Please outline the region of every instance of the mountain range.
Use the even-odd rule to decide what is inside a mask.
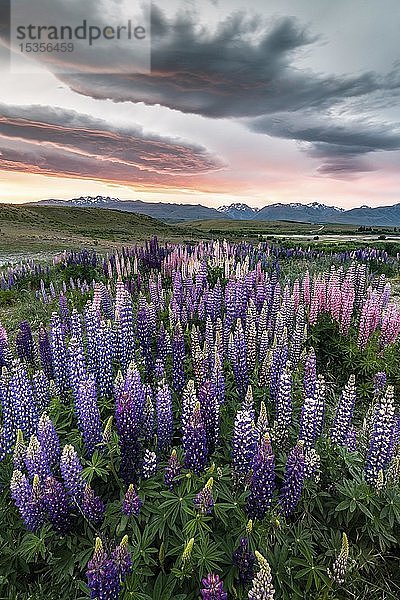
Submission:
[[[157,202],[159,203],[144,202],[139,200],[122,200],[115,198],[100,196],[84,196],[68,200],[48,199],[29,204],[38,206],[42,205],[75,207],[96,207],[144,214],[166,222],[180,222],[201,220],[224,219],[267,221],[274,221],[279,220],[320,224],[349,224],[369,226],[400,226],[400,203],[393,205],[373,208],[366,206],[346,210],[342,208],[329,206],[316,202],[306,204],[298,203],[278,203],[267,205],[262,208],[254,208],[242,203],[236,203],[216,209],[200,205]]]

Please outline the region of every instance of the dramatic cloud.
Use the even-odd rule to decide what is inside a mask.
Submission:
[[[115,128],[103,121],[74,111],[40,106],[26,107],[12,107],[0,105],[0,168],[69,176],[84,176],[134,184],[141,183],[175,185],[184,181],[188,186],[190,177],[217,170],[222,166],[221,161],[207,152],[203,147],[180,140],[145,133],[140,127]]]
[[[323,117],[317,114],[285,113],[272,117],[268,116],[257,118],[249,123],[250,128],[255,131],[273,136],[296,141],[303,143],[302,147],[313,158],[327,160],[317,169],[321,174],[338,176],[353,173],[373,170],[374,166],[363,159],[365,155],[381,151],[391,151],[400,150],[400,124],[394,124],[364,119],[349,118],[345,116]]]

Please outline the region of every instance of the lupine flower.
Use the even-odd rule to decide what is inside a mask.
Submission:
[[[41,480],[45,479],[47,475],[50,475],[50,466],[46,454],[43,450],[41,444],[36,436],[32,435],[25,454],[25,465],[31,479],[37,474]]]
[[[269,425],[267,412],[265,402],[261,400],[260,411],[259,416],[257,422],[256,427],[259,433],[260,438],[262,438],[265,434],[269,433]]]
[[[224,589],[223,582],[217,574],[209,573],[206,578],[202,578],[202,583],[201,596],[202,600],[227,600],[228,596]]]
[[[142,468],[142,475],[144,479],[148,479],[155,475],[157,470],[157,457],[155,453],[150,451],[146,449],[144,454]]]
[[[276,413],[274,429],[274,436],[278,439],[282,439],[287,435],[287,431],[292,421],[292,413],[293,409],[292,404],[292,374],[289,368],[285,368],[283,371],[279,381],[279,385],[276,400]]]
[[[283,484],[282,485],[279,497],[279,505],[282,512],[288,518],[294,511],[300,499],[303,487],[304,481],[305,460],[304,459],[304,443],[300,440],[289,454],[286,465]]]
[[[134,418],[135,413],[134,400],[131,393],[124,392],[117,400],[116,407],[116,422],[119,438],[119,443],[121,454],[121,462],[120,469],[121,475],[125,482],[136,481],[139,475],[140,453],[140,445],[139,441],[140,427],[138,421]]]
[[[304,457],[305,464],[304,469],[304,477],[309,479],[313,478],[315,482],[319,480],[320,462],[320,455],[316,452],[314,448],[311,449],[306,451]]]
[[[332,569],[332,571],[328,570],[328,573],[333,581],[338,584],[342,584],[344,582],[348,563],[349,553],[349,547],[347,535],[343,531],[342,537],[342,541],[341,550],[338,557],[334,563]]]
[[[178,323],[175,328],[172,340],[172,347],[173,369],[172,373],[173,381],[173,387],[177,392],[181,392],[183,389],[185,380],[184,371],[185,352],[185,348],[184,339],[180,323]]]
[[[151,397],[149,393],[147,393],[143,416],[143,435],[146,442],[151,442],[153,438],[154,433],[155,413],[153,402]]]
[[[17,508],[26,505],[30,497],[32,491],[32,487],[26,475],[22,473],[19,469],[15,469],[12,475],[10,485],[11,496]]]
[[[373,427],[364,474],[368,483],[375,485],[380,470],[386,468],[392,457],[394,442],[393,438],[395,421],[394,420],[395,411],[394,400],[394,390],[393,386],[388,386],[386,393],[382,398],[375,410]]]
[[[104,517],[105,510],[105,506],[101,499],[95,493],[92,488],[88,485],[86,485],[83,494],[82,499],[80,503],[80,507],[85,517],[90,521],[94,523],[101,523]]]
[[[248,538],[241,538],[240,545],[233,554],[233,563],[238,569],[239,580],[241,584],[246,585],[252,581],[254,573],[254,566],[256,558],[253,552],[249,549],[249,545]]]
[[[95,382],[93,376],[87,376],[87,378],[83,379],[78,386],[76,401],[75,405],[78,421],[78,426],[82,434],[87,452],[88,456],[91,457],[96,447],[101,444],[102,438],[102,432],[100,414],[97,400],[97,396]]]
[[[88,587],[91,593],[91,598],[99,600],[118,600],[121,588],[120,581],[120,575],[118,567],[113,560],[108,558],[100,538],[96,537],[95,548],[92,559],[88,562],[86,575],[88,583]]]
[[[31,531],[37,531],[45,522],[46,517],[44,507],[43,495],[38,475],[34,476],[32,486],[20,471],[14,471],[11,486],[11,492],[22,519],[27,529]]]
[[[265,515],[272,502],[272,498],[275,487],[275,475],[274,471],[275,465],[274,455],[272,449],[269,435],[266,433],[259,443],[257,452],[252,465],[252,475],[250,487],[250,493],[247,501],[246,512],[251,519],[258,518],[262,519]]]
[[[194,503],[199,513],[205,515],[211,513],[214,506],[214,500],[212,491],[213,485],[213,478],[211,477],[207,482],[204,487],[196,496],[194,500]]]
[[[303,440],[305,445],[305,449],[310,449],[314,446],[316,435],[316,414],[318,406],[316,397],[306,397],[303,404],[302,408],[300,424],[299,439]]]
[[[304,369],[304,391],[305,397],[313,397],[315,392],[316,380],[317,375],[316,370],[316,357],[314,349],[310,348],[306,358]]]
[[[39,340],[39,350],[40,360],[43,370],[46,375],[48,379],[52,379],[54,375],[52,353],[48,334],[43,324],[41,324],[39,328],[38,338]]]
[[[14,469],[22,471],[25,466],[26,451],[27,449],[24,441],[23,432],[18,429],[16,442],[14,447],[13,456],[13,463]]]
[[[122,582],[126,579],[126,576],[130,574],[132,570],[132,558],[130,553],[128,549],[128,537],[129,536],[125,535],[118,546],[117,545],[111,554],[111,560],[114,562],[118,569],[120,577]]]
[[[65,445],[62,452],[60,463],[61,474],[68,494],[78,502],[79,502],[84,492],[85,484],[82,474],[82,466],[79,460],[77,453],[72,445]]]
[[[39,417],[38,412],[34,398],[32,388],[25,367],[18,361],[14,361],[8,389],[10,400],[13,412],[13,418],[15,429],[20,429],[28,437],[36,433]]]
[[[202,417],[206,432],[207,443],[207,447],[209,454],[212,454],[218,441],[219,433],[219,403],[216,395],[216,391],[211,381],[207,380],[201,385],[199,391],[199,399]]]
[[[235,479],[238,483],[243,483],[250,471],[257,448],[258,433],[255,427],[250,411],[242,411],[237,412],[234,424],[234,428],[232,444],[232,450],[233,472]]]
[[[70,502],[66,491],[63,485],[52,476],[48,476],[45,481],[44,488],[44,493],[43,497],[44,501],[44,506],[49,520],[54,530],[60,533],[65,533],[69,531],[72,523],[70,513]]]
[[[47,409],[50,403],[50,390],[49,381],[43,371],[38,371],[33,374],[32,380],[32,384],[33,392],[39,415],[40,414]]]
[[[191,538],[185,545],[182,555],[181,559],[184,564],[188,562],[191,558],[192,553],[194,544],[194,538]]]
[[[355,376],[351,375],[340,397],[330,434],[331,441],[339,445],[344,446],[346,441],[351,422],[356,399]]]
[[[162,381],[159,386],[156,398],[157,430],[157,442],[159,451],[162,452],[168,451],[171,445],[173,431],[173,418],[171,394],[168,386],[165,381]]]
[[[54,467],[59,461],[61,452],[59,439],[57,433],[51,420],[47,414],[43,413],[39,421],[37,436],[47,460],[50,467]]]
[[[142,502],[135,489],[133,485],[134,484],[130,484],[122,502],[122,511],[125,515],[129,516],[133,515],[137,517],[139,515],[142,504]]]
[[[67,356],[64,337],[64,330],[60,318],[57,313],[53,313],[51,319],[51,329],[50,331],[51,345],[52,363],[55,380],[59,394],[65,400],[69,387],[69,378]],[[45,365],[42,366],[46,371]]]
[[[275,594],[275,590],[272,583],[272,579],[271,570],[268,561],[257,551],[254,552],[259,566],[259,570],[254,577],[252,582],[252,586],[248,594],[248,600],[273,600]]]
[[[164,482],[167,487],[172,491],[175,486],[179,484],[179,478],[181,471],[181,465],[177,456],[176,450],[173,449],[166,468],[164,474]]]
[[[183,437],[183,446],[185,457],[184,463],[186,468],[193,471],[196,475],[200,475],[205,469],[208,456],[207,452],[206,433],[200,410],[200,404],[198,401],[195,406],[191,417],[185,429]]]

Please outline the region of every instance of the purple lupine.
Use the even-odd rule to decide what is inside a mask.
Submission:
[[[51,346],[52,361],[54,376],[58,391],[62,399],[65,401],[69,387],[69,378],[66,345],[65,347],[64,330],[59,316],[57,313],[53,313],[51,319],[51,328],[50,332]]]
[[[146,400],[143,413],[143,436],[145,441],[151,443],[153,439],[154,434],[155,416],[155,412],[153,402],[150,393],[146,393]]]
[[[315,353],[314,348],[310,348],[305,360],[304,369],[304,394],[305,398],[310,398],[314,397],[315,391],[317,374],[316,369],[316,357]]]
[[[316,414],[318,406],[316,397],[306,397],[303,403],[300,421],[299,439],[304,440],[305,449],[307,450],[311,449],[314,445],[316,437]]]
[[[25,466],[26,453],[27,449],[25,443],[22,431],[18,430],[15,444],[13,452],[13,463],[14,469],[20,471],[24,470]]]
[[[123,514],[129,516],[133,515],[137,517],[143,504],[134,487],[133,484],[130,484],[125,494],[122,504],[122,510]]]
[[[9,349],[7,332],[0,322],[0,371],[4,367],[9,367],[11,363],[12,359],[12,355],[10,349]]]
[[[125,535],[118,546],[117,545],[111,554],[111,559],[117,567],[119,572],[120,577],[122,582],[124,582],[126,578],[132,571],[132,558],[130,553],[128,549],[128,537],[129,536]]]
[[[178,323],[174,329],[172,341],[172,351],[173,369],[172,371],[173,387],[178,393],[181,393],[184,387],[185,381],[184,367],[185,357],[185,344],[181,325]]]
[[[116,306],[116,319],[118,326],[118,339],[119,361],[123,370],[126,371],[129,365],[134,358],[134,353],[135,349],[134,340],[133,313],[131,297],[127,292],[123,291],[121,297]]]
[[[181,465],[179,460],[175,449],[173,449],[166,468],[164,472],[164,483],[171,492],[175,486],[179,485],[180,479],[181,469]]]
[[[189,380],[186,385],[182,395],[182,408],[181,419],[182,431],[184,431],[190,419],[197,401],[196,391],[195,384],[193,380]]]
[[[200,475],[205,469],[207,462],[208,455],[207,452],[207,446],[206,433],[201,414],[200,404],[198,401],[193,410],[193,412],[184,430],[182,443],[185,457],[184,462],[185,467],[193,472],[197,475]]]
[[[20,429],[28,437],[36,432],[39,418],[38,412],[33,395],[32,387],[25,368],[19,361],[14,361],[11,377],[9,381],[9,396],[13,412],[13,418],[15,429]]]
[[[102,440],[102,431],[100,413],[97,400],[96,388],[94,378],[91,374],[86,379],[82,380],[78,387],[76,400],[75,404],[79,429],[83,437],[88,456],[91,457],[96,447],[100,445]]]
[[[203,421],[206,431],[207,445],[208,453],[212,454],[218,442],[219,432],[219,403],[216,395],[216,391],[214,386],[210,380],[206,380],[200,387],[199,392],[199,399]]]
[[[37,436],[48,463],[51,467],[55,467],[58,463],[60,459],[60,444],[58,436],[54,426],[51,420],[47,414],[43,413],[39,421],[38,426]]]
[[[253,418],[249,410],[241,410],[237,412],[235,419],[232,443],[232,468],[235,481],[240,484],[243,484],[248,476],[252,467],[253,461],[257,448],[258,433],[255,427]]]
[[[20,471],[14,471],[11,483],[11,490],[12,496],[27,529],[34,532],[38,530],[45,523],[46,517],[44,507],[43,495],[38,475],[34,476],[32,485]]]
[[[16,338],[16,345],[18,356],[21,361],[26,361],[32,365],[34,363],[36,351],[31,330],[29,323],[25,320],[20,322],[19,327]]]
[[[260,408],[259,416],[258,417],[256,426],[260,439],[266,434],[269,434],[270,432],[268,417],[268,416],[266,408],[264,401],[261,401]]]
[[[16,432],[17,432],[14,412],[13,407],[13,401],[10,393],[9,382],[9,373],[5,367],[1,370],[3,371],[0,377],[0,397],[2,417],[3,421],[1,431],[0,458],[2,461],[11,450],[15,441]]]
[[[292,375],[291,371],[288,367],[283,370],[279,382],[278,391],[276,397],[276,412],[274,428],[274,434],[277,439],[281,439],[285,438],[292,421],[293,406],[292,405]]]
[[[379,472],[385,470],[392,457],[394,442],[395,416],[394,393],[394,387],[389,385],[386,392],[375,409],[372,433],[364,473],[366,481],[371,485],[376,485]]]
[[[87,378],[87,371],[84,353],[84,348],[80,344],[77,339],[71,338],[67,351],[69,379],[75,402],[76,403],[78,399],[78,392],[80,383]]]
[[[232,559],[233,564],[237,567],[238,571],[239,580],[242,585],[246,585],[252,581],[254,574],[255,554],[250,550],[248,538],[241,538],[240,542],[240,546],[234,551]]]
[[[111,327],[112,326],[102,321],[98,335],[98,367],[96,377],[98,386],[99,396],[102,398],[107,398],[112,396],[113,388],[113,332]]]
[[[171,445],[173,433],[173,418],[171,393],[167,383],[163,380],[159,385],[156,397],[157,436],[157,444],[158,448],[161,453],[168,451]]]
[[[300,440],[289,453],[285,469],[284,479],[282,485],[279,496],[279,506],[284,516],[289,517],[294,511],[300,500],[303,487],[305,474],[304,443]]]
[[[49,381],[45,375],[44,371],[36,371],[32,378],[32,384],[33,392],[39,415],[43,413],[43,411],[47,409],[50,403],[50,390]]]
[[[228,596],[224,589],[223,581],[219,577],[218,575],[213,573],[209,573],[206,578],[203,578],[202,581],[201,596],[202,600],[227,600]]]
[[[251,519],[259,518],[263,519],[272,503],[272,499],[275,486],[275,460],[269,435],[266,433],[259,443],[257,451],[252,464],[252,474],[250,488],[250,493],[247,500],[246,512]]]
[[[387,381],[387,377],[385,372],[377,372],[374,377],[374,394],[375,396],[379,396],[383,391],[386,385]]]
[[[40,361],[44,372],[49,380],[53,379],[54,375],[52,354],[49,337],[46,329],[42,323],[39,328],[38,338],[39,342],[39,351]]]
[[[340,397],[330,433],[330,438],[332,442],[341,446],[345,446],[348,433],[350,427],[356,399],[355,375],[351,375]]]
[[[212,382],[216,391],[217,397],[218,402],[220,406],[225,402],[225,379],[220,357],[218,352],[217,347],[215,347],[214,358],[214,362],[211,377]]]
[[[242,320],[238,319],[235,329],[230,340],[230,355],[237,388],[239,396],[244,396],[248,387],[249,381],[249,377],[248,373],[246,344],[245,337],[241,321]]]
[[[71,445],[65,445],[63,449],[60,461],[60,468],[65,487],[69,495],[79,503],[84,492],[85,484],[82,474],[83,469],[78,456],[73,446]]]
[[[44,506],[49,521],[56,532],[62,533],[66,533],[71,530],[72,522],[70,511],[70,502],[66,491],[63,485],[52,476],[48,476],[45,481],[43,498],[44,500]]]
[[[90,485],[85,485],[82,498],[79,505],[85,518],[95,524],[101,523],[104,517],[105,510],[105,506],[103,502],[100,497],[96,495]]]
[[[25,464],[28,474],[31,479],[37,474],[42,482],[50,473],[50,466],[46,454],[43,450],[38,438],[34,435],[31,435],[29,443],[25,455]]]
[[[86,574],[88,587],[91,593],[91,598],[99,600],[118,600],[121,588],[120,579],[120,575],[118,567],[113,560],[108,558],[100,538],[96,537],[95,548],[92,559],[88,562]]]
[[[118,433],[121,456],[120,472],[122,477],[126,484],[137,481],[140,473],[140,445],[139,441],[140,429],[140,425],[138,421],[135,417],[135,403],[132,393],[124,392],[117,398],[115,416],[117,429]]]
[[[148,479],[155,475],[157,471],[157,457],[156,453],[146,449],[144,453],[142,467],[142,473],[143,479]]]
[[[326,386],[324,377],[322,375],[318,375],[316,384],[315,393],[316,406],[315,413],[315,433],[316,437],[320,436],[322,432],[324,426],[325,408],[325,404]]]
[[[205,485],[195,497],[194,499],[194,503],[197,510],[201,515],[211,514],[214,506],[214,499],[212,490],[213,486],[213,479],[212,477],[208,479]]]

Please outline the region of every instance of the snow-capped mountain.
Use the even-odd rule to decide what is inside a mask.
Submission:
[[[232,203],[232,204],[219,207],[217,210],[222,213],[226,216],[233,219],[242,220],[250,220],[254,219],[254,215],[258,212],[258,209],[251,207],[246,204],[242,203]]]
[[[281,220],[308,223],[324,224],[329,223],[362,225],[369,226],[400,226],[400,203],[395,205],[373,208],[365,206],[348,210],[315,202],[305,204],[297,202],[285,204],[281,203],[270,204],[259,209],[251,207],[246,204],[236,203],[216,209],[200,205],[156,202],[152,203],[136,200],[122,200],[105,196],[83,196],[69,200],[62,200],[52,199],[44,200],[31,204],[56,206],[104,208],[144,214],[166,222],[178,222],[204,220],[226,219],[268,221]]]

